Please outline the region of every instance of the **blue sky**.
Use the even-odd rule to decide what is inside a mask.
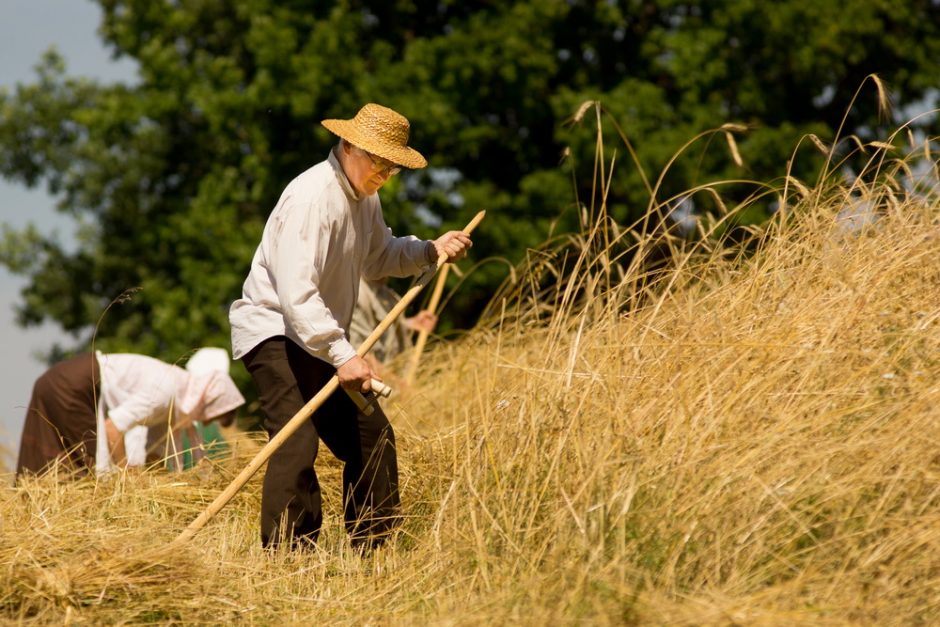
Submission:
[[[100,6],[90,0],[1,0],[0,5],[0,89],[14,90],[16,84],[33,82],[35,75],[33,68],[44,51],[53,45],[65,57],[68,74],[95,78],[102,81],[131,82],[135,80],[135,65],[129,60],[113,61],[97,33],[101,18]],[[0,449],[5,449],[8,455],[0,461],[10,469],[18,444],[24,415],[34,381],[44,370],[43,364],[34,357],[36,352],[46,350],[58,340],[67,344],[72,341],[58,326],[50,324],[25,330],[15,325],[14,305],[20,301],[19,293],[25,281],[0,268],[0,345],[4,354],[0,364]],[[55,233],[67,244],[73,241],[73,220],[54,211],[55,200],[42,189],[31,190],[0,177],[0,222],[20,228],[31,222],[43,233]]]

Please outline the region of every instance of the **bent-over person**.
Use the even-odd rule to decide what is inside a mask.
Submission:
[[[85,353],[53,365],[35,382],[22,433],[16,472],[17,480],[25,473],[41,474],[57,462],[81,473],[94,468],[100,475],[120,466],[142,466],[146,461],[148,427],[167,424],[171,432],[185,429],[194,422],[228,421],[245,401],[227,371],[228,357],[225,353],[226,371],[211,365],[219,363],[217,348],[206,348],[194,353],[192,360],[201,367],[196,373],[145,355]]]
[[[408,145],[410,126],[406,118],[386,107],[368,103],[350,120],[323,120],[322,125],[342,139],[325,160],[299,175],[285,189],[267,221],[240,298],[230,308],[234,357],[242,359],[257,387],[268,433],[271,438],[336,374],[343,389],[368,392],[371,378],[381,378],[348,341],[347,332],[357,297],[360,276],[373,280],[418,274],[444,255],[450,262],[465,255],[471,241],[465,233],[452,231],[433,241],[394,236],[385,223],[377,190],[403,167],[423,168],[426,158]],[[322,524],[321,493],[314,465],[321,439],[343,464],[344,520],[354,546],[381,543],[396,522],[399,503],[397,462],[393,429],[380,407],[366,417],[342,390],[338,390],[270,457],[263,481],[261,511],[261,538],[264,546],[274,546],[284,539],[294,547],[316,541]]]

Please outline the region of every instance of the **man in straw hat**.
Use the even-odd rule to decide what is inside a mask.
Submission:
[[[285,188],[265,227],[240,298],[230,308],[234,357],[242,360],[257,386],[268,433],[271,438],[336,374],[343,389],[369,392],[371,378],[381,379],[346,337],[361,276],[370,279],[417,274],[444,255],[451,262],[464,256],[471,243],[467,234],[454,230],[431,242],[411,237],[394,237],[385,223],[376,191],[403,168],[425,168],[426,158],[408,145],[410,127],[407,118],[386,107],[368,103],[350,120],[325,119],[321,124],[341,138],[326,160],[303,172]],[[261,510],[261,542],[268,547],[287,539],[294,546],[316,541],[322,521],[321,492],[313,465],[321,439],[344,464],[343,481],[345,523],[355,546],[380,543],[395,523],[399,503],[397,462],[392,428],[380,407],[366,417],[343,391],[337,391],[271,456],[264,476]]]

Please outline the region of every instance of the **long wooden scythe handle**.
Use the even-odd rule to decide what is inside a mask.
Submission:
[[[325,401],[339,386],[338,376],[334,375],[320,391],[302,407],[280,431],[262,448],[242,471],[216,499],[191,523],[172,541],[174,545],[188,540],[221,510],[274,453]],[[440,257],[436,265],[420,276],[416,282],[393,308],[357,350],[357,355],[361,357],[368,353],[381,336],[395,321],[440,268],[446,263],[446,258]],[[481,210],[462,231],[468,234],[481,222],[486,212]]]
[[[410,386],[414,381],[419,362],[429,335],[429,330],[425,328],[420,331],[411,355],[405,377],[405,382]],[[438,275],[438,277],[428,305],[428,310],[433,314],[437,314],[437,309],[447,276],[449,266],[444,266]]]

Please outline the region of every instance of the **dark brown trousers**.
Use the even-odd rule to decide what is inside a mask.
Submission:
[[[381,408],[377,407],[370,417],[362,414],[344,391],[339,389],[271,456],[264,476],[261,509],[261,538],[264,546],[273,546],[284,540],[295,546],[316,541],[322,523],[321,492],[314,466],[320,439],[343,464],[343,491],[345,524],[354,545],[380,543],[397,521],[397,511],[399,504],[397,463],[393,430]],[[263,341],[242,359],[256,385],[265,417],[264,425],[270,437],[274,437],[280,430],[335,374],[335,369],[325,362],[312,356],[288,338],[278,336]]]
[[[69,469],[83,472],[94,468],[96,452],[96,405],[99,374],[97,360],[93,354],[87,353],[55,364],[35,381],[24,423],[16,470],[17,479],[25,473],[41,474],[54,462],[64,463]]]

